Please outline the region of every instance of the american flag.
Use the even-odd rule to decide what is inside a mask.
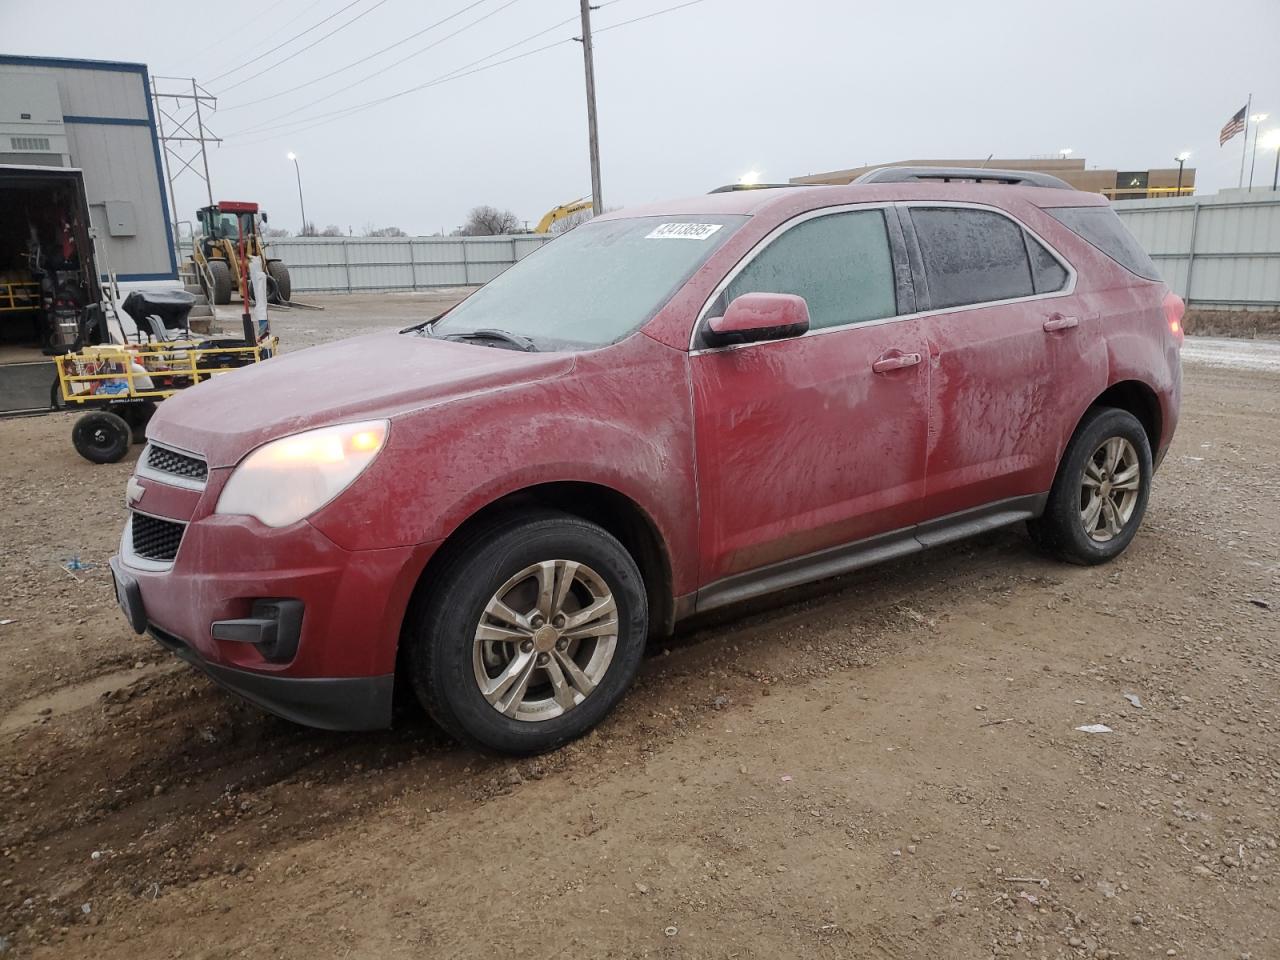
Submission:
[[[1220,146],[1224,145],[1236,135],[1240,133],[1245,129],[1247,106],[1241,108],[1224,126],[1220,133]]]

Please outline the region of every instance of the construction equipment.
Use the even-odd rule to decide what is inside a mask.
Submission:
[[[545,234],[549,232],[553,224],[582,211],[592,209],[592,199],[590,195],[558,206],[547,212],[534,229],[534,233]]]
[[[230,303],[233,289],[238,291],[247,305],[250,295],[244,264],[253,257],[259,257],[270,278],[270,303],[288,304],[291,294],[291,281],[287,266],[278,258],[269,258],[259,225],[268,219],[255,202],[221,201],[197,210],[200,231],[193,244],[193,260],[196,274],[211,303],[222,305]]]

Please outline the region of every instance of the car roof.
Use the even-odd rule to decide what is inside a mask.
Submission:
[[[632,207],[606,214],[605,218],[627,218],[647,216],[728,215],[761,215],[782,207],[791,210],[860,203],[907,201],[969,202],[1003,207],[1013,198],[1040,207],[1078,206],[1100,206],[1109,203],[1103,196],[1078,190],[1019,185],[934,181],[900,183],[829,185],[810,185],[736,190],[676,199]]]

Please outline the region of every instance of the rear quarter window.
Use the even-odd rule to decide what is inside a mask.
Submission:
[[[1142,278],[1155,281],[1162,279],[1151,258],[1124,226],[1117,214],[1110,206],[1044,208],[1045,212],[1130,272]]]

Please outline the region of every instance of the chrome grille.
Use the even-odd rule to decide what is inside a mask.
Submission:
[[[132,541],[132,549],[135,556],[143,559],[162,562],[172,562],[175,558],[183,536],[185,525],[181,523],[162,519],[134,512],[131,519]]]
[[[146,467],[157,472],[198,481],[206,481],[208,471],[207,464],[199,458],[178,452],[152,443],[147,448]]]

